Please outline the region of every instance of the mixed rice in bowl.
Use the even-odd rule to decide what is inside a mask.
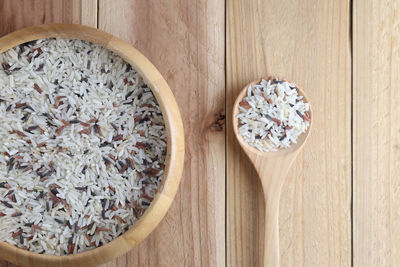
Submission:
[[[0,227],[0,240],[32,252],[55,255],[66,255],[86,251],[108,243],[128,230],[143,214],[150,205],[161,182],[164,173],[167,145],[166,129],[160,108],[152,92],[139,74],[127,63],[117,55],[102,47],[82,40],[50,38],[25,43],[8,50],[0,55]]]

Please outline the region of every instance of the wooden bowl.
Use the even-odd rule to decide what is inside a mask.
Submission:
[[[167,132],[167,150],[166,165],[162,182],[150,206],[136,224],[123,234],[112,241],[100,247],[81,253],[63,256],[44,255],[27,251],[16,247],[5,242],[0,242],[0,258],[21,266],[39,266],[43,267],[50,266],[95,266],[111,260],[127,252],[138,244],[152,232],[165,215],[171,204],[178,188],[183,168],[184,150],[184,137],[183,126],[179,110],[174,97],[168,85],[162,76],[152,63],[137,50],[127,43],[107,33],[87,26],[67,24],[54,24],[31,27],[22,29],[0,38],[0,53],[25,42],[43,38],[73,38],[86,40],[106,48],[117,54],[130,64],[144,79],[151,89],[159,104],[164,118]]]

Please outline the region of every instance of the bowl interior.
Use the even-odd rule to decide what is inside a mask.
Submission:
[[[162,76],[149,60],[129,44],[109,34],[87,26],[67,24],[52,24],[26,28],[12,33],[0,38],[0,53],[20,44],[30,41],[45,38],[71,38],[85,40],[101,46],[114,52],[127,62],[141,75],[152,91],[161,109],[165,123],[167,135],[167,154],[163,178],[159,188],[150,206],[135,224],[121,236],[102,246],[88,251],[76,254],[63,256],[43,255],[27,251],[16,247],[4,242],[0,242],[0,257],[15,264],[27,266],[69,266],[73,264],[77,266],[89,266],[101,264],[114,258],[126,252],[139,243],[153,230],[165,215],[176,193],[180,180],[183,167],[184,147],[184,137],[182,121],[179,110],[174,97],[168,85]]]

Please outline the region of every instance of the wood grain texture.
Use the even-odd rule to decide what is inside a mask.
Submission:
[[[313,130],[307,143],[292,167],[283,189],[280,208],[280,236],[281,266],[351,266],[351,260],[351,131],[351,80],[349,26],[350,1],[312,1],[307,3],[299,0],[287,1],[227,0],[226,39],[226,66],[227,110],[231,110],[233,102],[242,87],[249,82],[257,78],[272,75],[293,80],[304,90],[313,105]],[[256,174],[246,157],[239,147],[231,129],[232,118],[227,118],[227,134],[227,266],[262,266],[262,256],[259,252],[263,244],[262,236],[263,228],[263,204],[261,187]]]
[[[98,1],[96,0],[72,0],[72,4],[75,9],[74,8],[73,15],[73,19],[72,23],[76,23],[85,25],[93,27],[97,27],[98,23]],[[80,10],[80,13],[78,13],[78,10]],[[78,17],[77,14],[81,14]]]
[[[363,1],[355,0],[353,8],[353,99],[354,104],[353,121],[353,162],[354,233],[354,266],[360,267],[379,266],[400,266],[400,175],[400,114],[400,92],[398,86],[400,79],[400,20],[399,15],[400,1]]]
[[[305,91],[313,104],[315,124],[310,140],[291,169],[283,188],[280,204],[280,236],[281,266],[351,266],[351,142],[350,1],[310,1],[292,0],[283,2],[276,0],[227,0],[226,37],[226,53],[227,109],[229,114],[238,91],[247,83],[259,77],[272,74],[295,80]],[[100,0],[100,27],[130,42],[146,55],[159,68],[176,95],[184,120],[188,147],[185,172],[178,196],[166,218],[152,235],[137,248],[105,266],[224,266],[224,163],[224,131],[218,131],[223,122],[215,117],[221,110],[224,115],[224,1],[180,1]],[[399,189],[400,124],[399,109],[400,92],[396,87],[399,77],[399,1],[353,0],[353,158],[354,266],[400,266]],[[229,117],[227,140],[227,266],[262,266],[262,255],[258,252],[263,250],[264,213],[263,194],[257,175],[234,138]],[[0,4],[0,35],[26,26],[55,22],[83,23],[95,27],[97,23],[97,0],[52,1],[48,0],[2,0]],[[0,267],[14,266],[0,261]]]
[[[185,167],[179,191],[170,211],[155,231],[138,247],[125,256],[105,266],[225,266],[225,228],[224,224],[225,206],[225,145],[224,122],[225,90],[224,79],[224,1],[200,0],[143,1],[139,0],[132,1],[122,0],[113,1],[99,0],[99,28],[124,39],[132,44],[148,57],[164,76],[174,93],[181,111],[184,123],[186,144]]]
[[[24,27],[38,25],[46,23],[73,23],[82,24],[94,27],[97,25],[97,0],[61,0],[57,1],[47,0],[34,0],[30,1],[20,0],[5,0],[0,2],[0,36],[4,35],[13,31]]]

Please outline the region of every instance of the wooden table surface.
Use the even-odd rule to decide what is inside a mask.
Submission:
[[[0,35],[28,26],[54,22],[81,23],[107,31],[131,43],[150,59],[161,72],[174,92],[182,114],[185,128],[186,148],[185,168],[179,192],[169,212],[157,229],[143,242],[129,253],[103,266],[199,266],[262,266],[263,236],[263,198],[258,178],[233,137],[230,112],[236,95],[245,84],[261,76],[275,75],[296,81],[307,94],[313,105],[313,130],[307,144],[290,171],[283,189],[280,204],[280,236],[281,266],[355,266],[359,267],[400,266],[400,104],[400,0],[386,0],[177,0],[56,0],[2,0],[0,4]],[[13,266],[5,262],[0,262],[0,267]]]

